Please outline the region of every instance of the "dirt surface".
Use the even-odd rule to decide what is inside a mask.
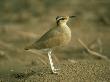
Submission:
[[[23,68],[25,69],[21,69],[18,71],[16,71],[14,70],[9,72],[5,74],[0,75],[0,80],[3,82],[110,82],[110,65],[109,61],[108,63],[104,61],[98,60],[100,61],[84,60],[79,60],[81,61],[70,60],[74,62],[66,61],[56,65],[58,69],[59,67],[60,69],[59,74],[52,74],[49,66],[43,65],[39,67],[34,65],[30,67],[30,66],[28,67]],[[21,70],[22,70],[22,72],[20,72]],[[18,70],[19,68],[20,68],[19,66]]]

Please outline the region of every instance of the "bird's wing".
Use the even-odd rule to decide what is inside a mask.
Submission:
[[[55,27],[53,28],[52,28],[47,32],[39,39],[33,44],[37,47],[36,48],[40,49],[45,48],[50,48],[54,46],[58,46],[59,45],[61,41],[58,41],[62,39],[59,39],[59,36],[63,35],[62,34],[60,31],[62,30],[60,29]]]
[[[60,33],[57,28],[52,28],[44,34],[42,34],[44,35],[40,37],[42,38],[40,38],[35,42],[40,42],[45,41],[56,36],[56,35]]]

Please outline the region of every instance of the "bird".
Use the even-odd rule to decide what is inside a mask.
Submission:
[[[40,50],[46,50],[48,52],[48,56],[51,69],[52,73],[56,73],[55,74],[59,72],[57,71],[61,69],[56,69],[54,66],[51,55],[53,50],[54,49],[58,47],[67,45],[70,41],[71,39],[71,31],[69,27],[67,25],[68,20],[71,18],[77,17],[75,16],[57,16],[56,19],[56,26],[55,26],[50,29],[44,34],[36,41],[34,42],[30,45],[26,47],[25,46],[25,50],[35,49]]]

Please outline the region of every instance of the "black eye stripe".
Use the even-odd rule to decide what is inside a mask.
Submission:
[[[59,20],[66,20],[67,18],[57,16],[56,18],[57,22]]]
[[[60,19],[63,20],[65,20],[65,18]]]

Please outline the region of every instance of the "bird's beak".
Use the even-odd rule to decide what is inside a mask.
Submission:
[[[69,18],[73,18],[77,16],[69,16]]]

